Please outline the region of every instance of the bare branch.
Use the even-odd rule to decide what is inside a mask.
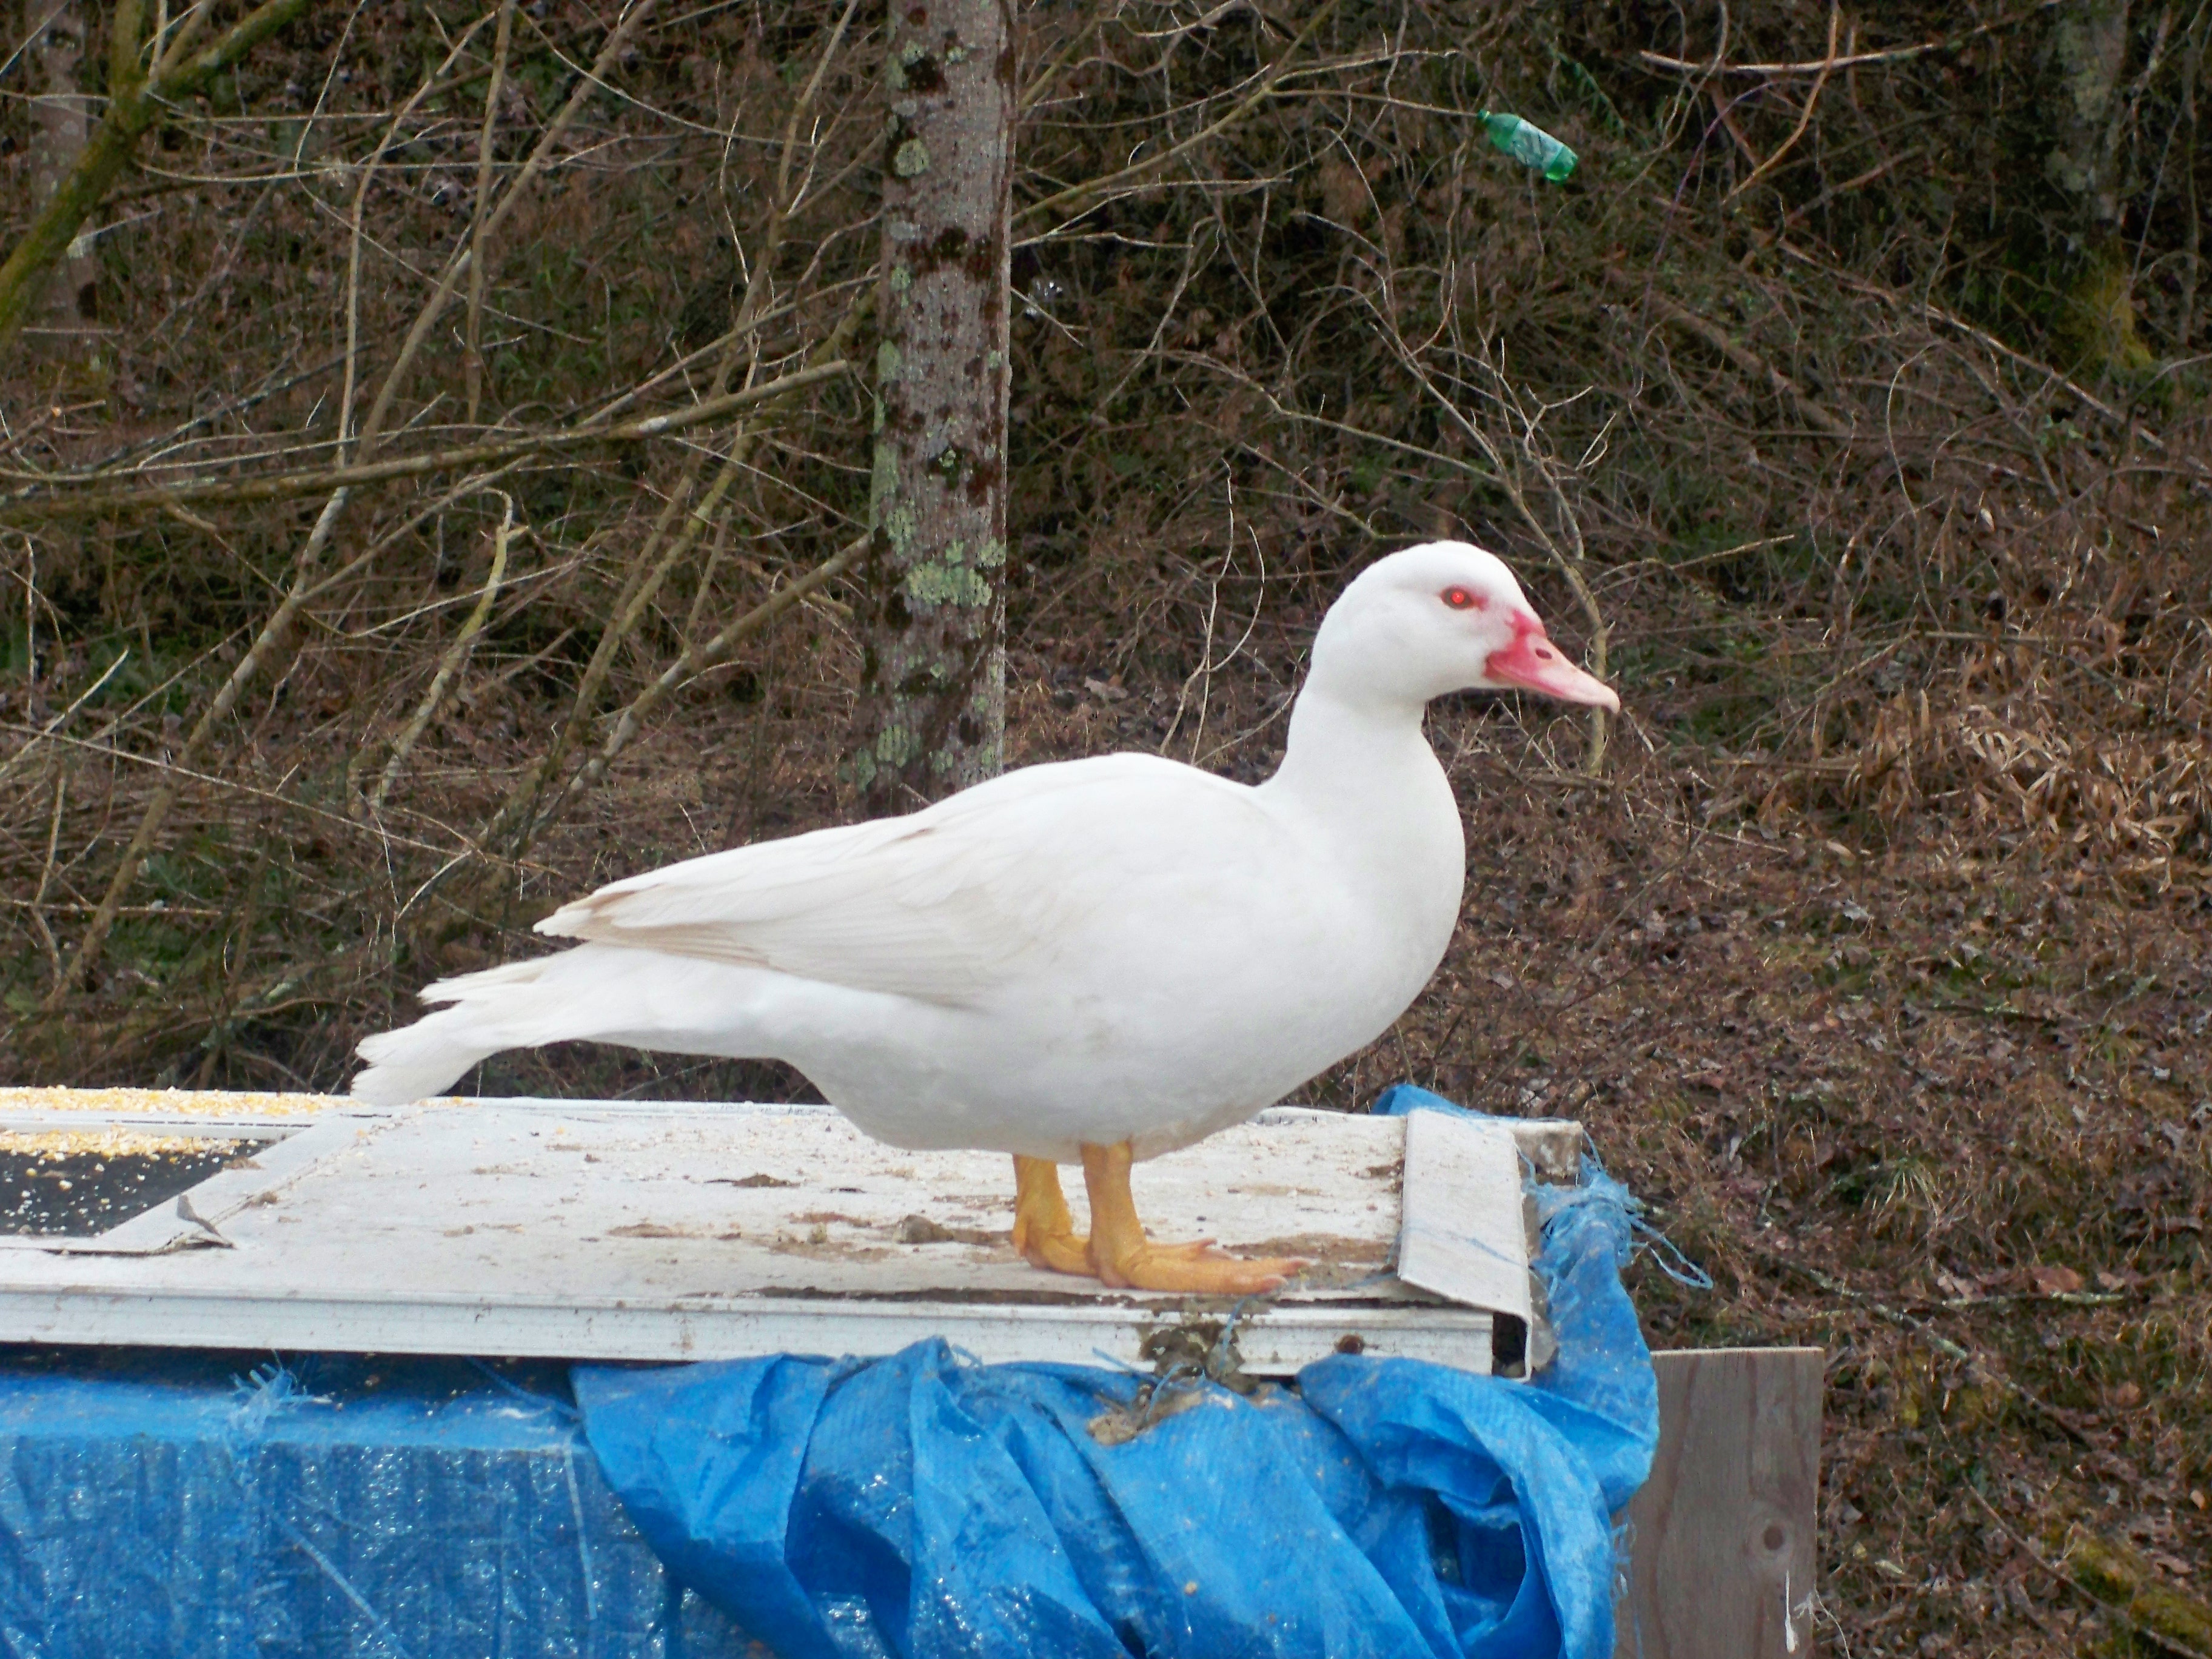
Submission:
[[[514,522],[514,501],[503,492],[499,492],[503,506],[501,519],[495,532],[491,564],[478,600],[445,653],[415,714],[395,741],[386,763],[368,803],[371,811],[380,812],[409,755],[441,706],[448,686],[465,666],[500,592],[506,568]]]
[[[33,507],[44,517],[191,504],[236,504],[298,499],[334,490],[403,480],[599,444],[632,442],[680,432],[744,409],[770,403],[847,374],[853,366],[842,358],[832,358],[751,387],[708,398],[680,410],[616,425],[545,432],[348,466],[242,479],[186,481],[135,489],[63,493],[44,484],[21,490],[0,506],[0,512],[18,513]]]
[[[1067,211],[1120,190],[1126,190],[1149,180],[1177,159],[1235,127],[1275,95],[1279,82],[1293,70],[1300,50],[1334,14],[1340,0],[1324,0],[1260,82],[1225,114],[1195,134],[1144,160],[1107,174],[1072,185],[1018,210],[1016,217]]]
[[[20,332],[53,262],[64,252],[129,161],[138,142],[160,117],[165,107],[186,99],[305,11],[311,0],[266,0],[203,53],[185,58],[191,40],[180,39],[144,82],[112,95],[106,115],[71,173],[0,268],[0,347]]]
[[[479,136],[478,161],[469,247],[469,289],[465,334],[464,370],[467,419],[472,425],[477,418],[482,388],[481,321],[483,302],[486,213],[491,192],[495,133],[511,39],[515,0],[501,0],[491,70],[485,95],[485,112]]]
[[[1832,44],[1827,55],[1817,60],[1743,64],[1692,62],[1648,51],[1638,51],[1636,58],[1646,65],[1675,73],[1704,76],[1714,73],[1774,76],[1824,76],[1836,70],[1906,62],[1928,55],[1957,49],[1978,38],[2027,21],[2042,12],[2066,3],[2068,0],[2040,0],[2025,11],[1986,22],[1960,34],[1905,47],[1836,56]]]

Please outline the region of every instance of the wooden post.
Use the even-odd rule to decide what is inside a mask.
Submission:
[[[1650,1478],[1629,1510],[1633,1530],[1629,1592],[1618,1613],[1616,1659],[1808,1659],[1813,1649],[1812,1606],[1817,1565],[1815,1538],[1824,1352],[1812,1348],[1675,1350],[1655,1354],[1662,1434]]]

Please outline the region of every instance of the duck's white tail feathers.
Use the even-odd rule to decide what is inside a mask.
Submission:
[[[364,1039],[356,1051],[369,1064],[354,1078],[349,1090],[354,1097],[374,1105],[398,1105],[444,1093],[471,1067],[499,1049],[470,1041],[460,1026],[459,1011],[447,1010],[430,1016],[411,1025]]]
[[[372,1104],[399,1104],[441,1093],[479,1061],[504,1050],[574,1039],[599,1039],[650,1048],[705,1053],[728,1053],[734,1030],[702,1029],[703,1015],[717,1014],[742,1026],[745,998],[734,985],[703,986],[701,979],[726,980],[745,971],[618,946],[587,944],[568,951],[434,982],[420,993],[426,1002],[447,1005],[411,1025],[366,1038],[357,1050],[368,1065],[352,1081],[351,1095]]]

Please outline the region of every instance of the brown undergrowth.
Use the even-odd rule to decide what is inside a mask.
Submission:
[[[1830,1352],[1824,1636],[1853,1655],[2075,1653],[2114,1627],[2047,1522],[2128,1545],[2164,1587],[2212,1594],[2212,1292],[2203,1246],[2212,1194],[2212,499],[2197,85],[2212,10],[2139,10],[2118,137],[2144,368],[2083,362],[2063,322],[2065,204],[2044,186],[2053,41],[2045,12],[1613,4],[1341,6],[1305,44],[1255,9],[1036,8],[1024,13],[1007,724],[1017,762],[1143,747],[1250,780],[1272,767],[1314,623],[1346,574],[1387,546],[1452,533],[1506,554],[1564,644],[1604,662],[1626,706],[1593,769],[1588,723],[1498,700],[1453,699],[1431,716],[1470,826],[1467,917],[1431,990],[1384,1040],[1310,1085],[1311,1100],[1355,1109],[1402,1078],[1493,1111],[1575,1115],[1715,1291],[1634,1269],[1656,1342],[1818,1342]],[[392,455],[430,458],[564,428],[613,402],[650,414],[842,354],[866,363],[877,41],[838,4],[672,9],[610,49],[609,16],[555,1],[520,9],[495,120],[483,108],[495,7],[390,3],[310,20],[155,135],[100,239],[106,366],[92,376],[25,358],[0,369],[0,1079],[338,1088],[359,1036],[409,1017],[421,982],[540,948],[528,921],[593,883],[690,854],[834,822],[859,653],[836,579],[706,659],[701,648],[848,544],[866,514],[866,384],[849,373],[683,432],[437,467],[356,492],[324,563],[303,568],[324,492],[263,501],[156,491],[325,465],[388,384]],[[571,1046],[490,1061],[469,1085],[489,1092],[778,1097],[805,1091],[787,1070]],[[459,298],[411,361],[402,343],[479,218],[479,179],[515,195],[472,323]],[[1518,108],[1583,152],[1575,183],[1543,186],[1490,149],[1475,112]],[[0,108],[6,237],[26,219],[22,121]],[[291,588],[298,625],[205,717]],[[108,891],[120,905],[98,961],[69,967]],[[120,884],[125,848],[163,790],[175,803]],[[1148,155],[1160,172],[1032,212]],[[356,425],[340,432],[349,310],[356,315]],[[577,98],[578,70],[604,52],[611,90]],[[574,102],[542,175],[526,161]]]

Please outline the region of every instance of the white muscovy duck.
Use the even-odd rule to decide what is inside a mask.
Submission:
[[[1138,1289],[1237,1294],[1273,1288],[1301,1263],[1147,1241],[1129,1195],[1130,1166],[1249,1117],[1386,1030],[1425,988],[1452,937],[1462,894],[1465,842],[1453,791],[1421,728],[1425,702],[1455,690],[1523,688],[1571,702],[1618,708],[1616,695],[1553,647],[1505,564],[1479,547],[1445,541],[1389,555],[1352,581],[1321,623],[1276,775],[1251,787],[1151,754],[1127,753],[1013,770],[916,812],[705,855],[610,884],[540,921],[538,932],[586,941],[573,950],[433,983],[422,997],[445,1006],[410,1026],[364,1040],[355,1097],[393,1104],[441,1091],[485,1056],[509,1048],[583,1037],[670,1052],[787,1061],[865,1132],[903,1148],[992,1148],[1014,1155],[1018,1192],[1013,1243],[1035,1265]],[[1075,1234],[1055,1165],[1080,1160],[1091,1203],[1090,1236]]]

